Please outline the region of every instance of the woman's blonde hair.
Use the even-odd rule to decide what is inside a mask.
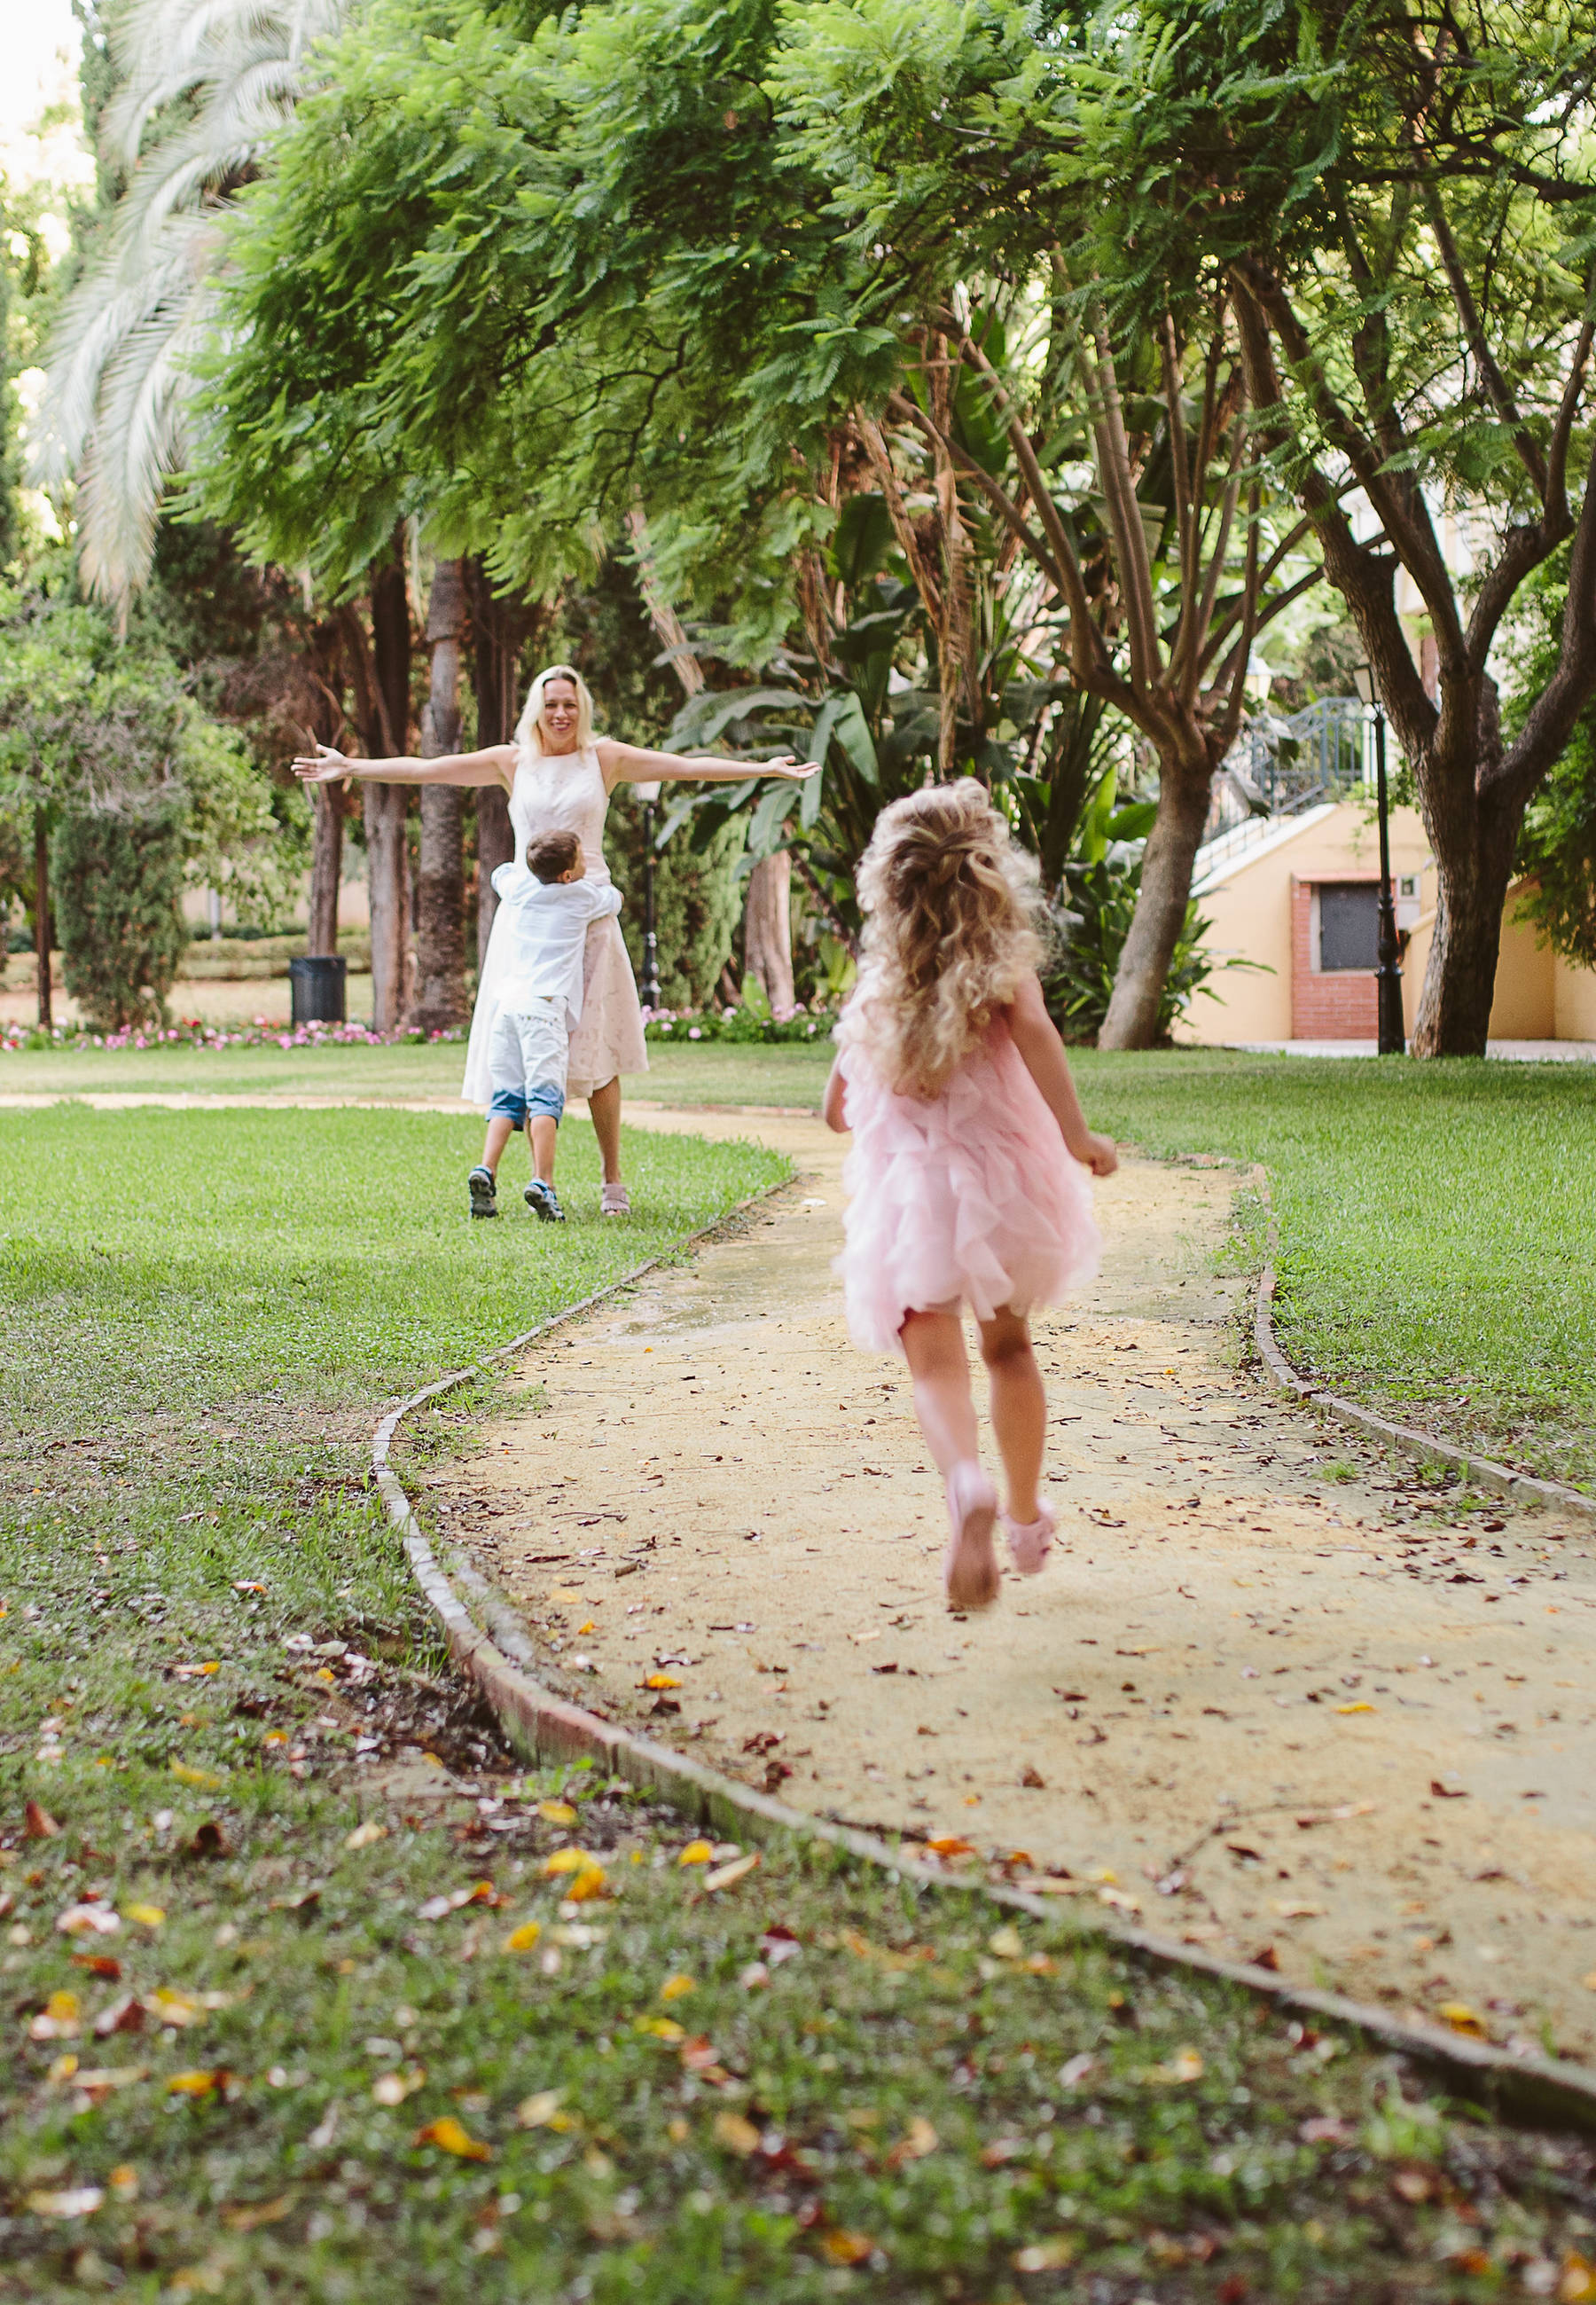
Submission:
[[[542,715],[546,687],[551,680],[562,679],[574,685],[577,702],[577,751],[585,752],[592,742],[593,698],[580,673],[571,665],[560,663],[546,667],[533,678],[514,737],[523,759],[533,761],[544,754]]]
[[[1039,899],[1035,862],[1012,845],[1006,825],[977,780],[968,779],[927,787],[889,805],[879,817],[859,871],[858,886],[865,917],[859,981],[842,1037],[866,1049],[885,1081],[896,1092],[923,1099],[934,1097],[1039,963],[1044,948],[1033,923]]]

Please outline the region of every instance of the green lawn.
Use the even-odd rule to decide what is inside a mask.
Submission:
[[[1059,1923],[1002,1932],[978,1901],[920,1897],[867,1871],[781,1850],[717,1895],[679,1862],[684,1829],[586,1771],[523,1778],[445,1664],[362,1476],[371,1424],[393,1397],[591,1288],[779,1173],[758,1151],[640,1136],[628,1148],[640,1221],[600,1227],[590,1138],[573,1131],[562,1171],[575,1221],[559,1233],[520,1214],[475,1228],[461,1215],[462,1119],[395,1112],[91,1113],[62,1106],[0,1117],[5,1425],[0,1434],[0,1940],[11,2048],[0,2082],[0,2299],[126,2298],[550,2300],[695,2305],[827,2298],[1162,2301],[1493,2298],[1527,2266],[1555,2284],[1580,2244],[1583,2158],[1438,2107],[1386,2058],[1273,2020],[1240,1996],[1137,1967]],[[488,1388],[429,1423],[432,1447],[469,1445]],[[579,1904],[547,1858],[574,1844],[598,1855]],[[57,1926],[86,1904],[116,1926]]]

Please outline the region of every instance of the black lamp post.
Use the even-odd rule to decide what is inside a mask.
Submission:
[[[661,789],[659,782],[640,783],[634,787],[643,805],[644,849],[644,922],[642,980],[641,989],[642,1005],[648,1009],[658,1009],[662,1006],[658,972],[655,879],[655,817]]]
[[[1372,711],[1375,738],[1380,862],[1380,882],[1377,951],[1377,1014],[1378,1053],[1381,1056],[1405,1053],[1398,940],[1388,850],[1388,813],[1386,757],[1386,720],[1371,666],[1359,666],[1354,676],[1362,702]]]

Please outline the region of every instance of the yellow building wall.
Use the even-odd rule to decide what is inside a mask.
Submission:
[[[1193,1045],[1289,1039],[1292,1021],[1291,895],[1293,878],[1327,881],[1379,872],[1378,831],[1361,803],[1343,802],[1307,813],[1299,828],[1259,853],[1244,855],[1198,897],[1199,914],[1210,923],[1204,947],[1218,961],[1234,955],[1266,964],[1273,971],[1218,969],[1208,982],[1213,999],[1197,994],[1176,1036]],[[1427,837],[1416,811],[1397,808],[1389,819],[1392,874],[1422,873],[1421,896],[1427,911],[1434,903],[1435,884]]]
[[[1555,1036],[1558,1039],[1596,1042],[1596,971],[1577,967],[1559,957],[1553,959],[1553,1007]]]

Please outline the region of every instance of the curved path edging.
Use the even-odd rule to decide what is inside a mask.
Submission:
[[[1047,1919],[1056,1911],[1047,1899],[1005,1884],[961,1878],[912,1859],[879,1837],[808,1815],[555,1695],[529,1671],[534,1654],[510,1606],[463,1556],[451,1547],[440,1560],[415,1518],[408,1495],[388,1460],[394,1437],[403,1418],[630,1286],[666,1260],[659,1255],[471,1364],[422,1388],[386,1415],[372,1434],[372,1474],[422,1595],[437,1619],[454,1661],[473,1680],[514,1749],[531,1761],[589,1757],[676,1805],[690,1817],[767,1842],[788,1834],[825,1844],[927,1888],[983,1896],[998,1907]],[[1491,2044],[1392,2019],[1377,2007],[1289,1981],[1254,1963],[1236,1962],[1095,1914],[1081,1932],[1105,1938],[1151,1965],[1192,1972],[1236,1986],[1286,2012],[1342,2025],[1435,2072],[1453,2093],[1497,2113],[1549,2125],[1596,2131],[1596,2073],[1547,2059],[1515,2057]],[[758,1195],[682,1243],[693,1247],[769,1195]],[[1319,1400],[1288,1368],[1269,1332],[1269,1344],[1294,1391]],[[1261,1288],[1259,1320],[1268,1325]]]
[[[1266,1172],[1259,1166],[1248,1180],[1259,1193],[1268,1218],[1266,1260],[1260,1275],[1253,1320],[1253,1343],[1277,1389],[1419,1459],[1448,1464],[1467,1478],[1506,1497],[1536,1506],[1555,1506],[1596,1518],[1596,1499],[1565,1484],[1540,1479],[1447,1442],[1419,1429],[1390,1422],[1351,1400],[1318,1387],[1298,1375],[1280,1348],[1273,1329],[1272,1306],[1278,1285],[1276,1261],[1279,1248],[1278,1230]]]

